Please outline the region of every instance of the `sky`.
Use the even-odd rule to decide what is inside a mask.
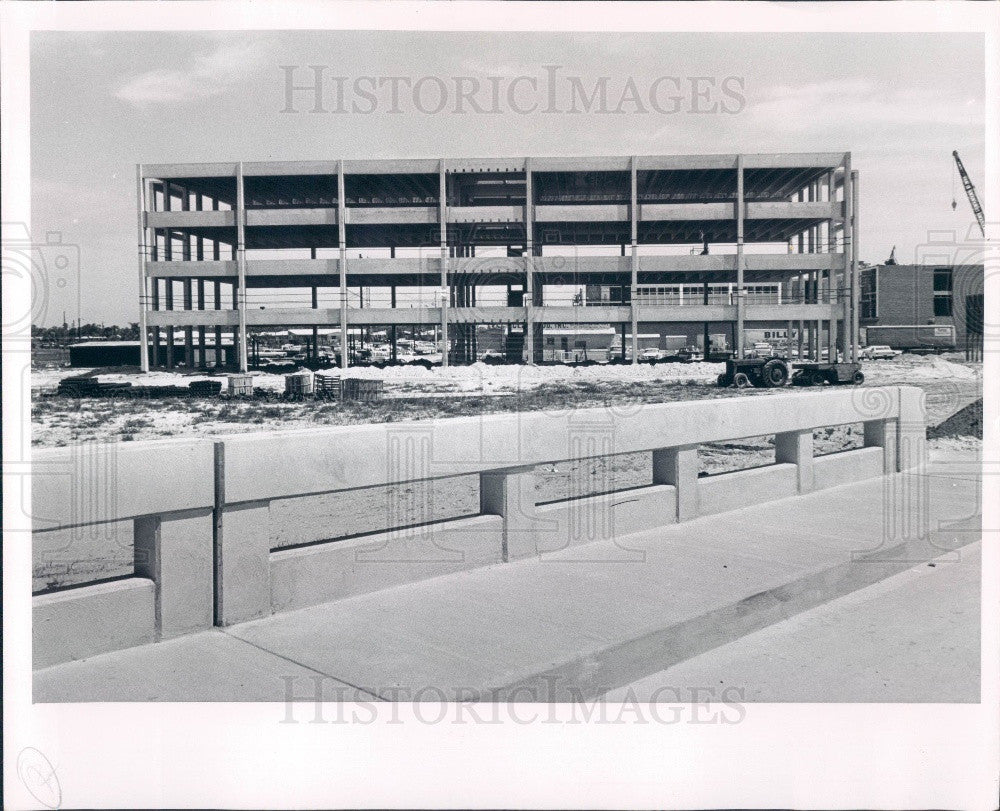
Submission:
[[[51,325],[78,314],[85,322],[124,324],[138,319],[135,163],[379,158],[850,151],[860,175],[860,250],[862,261],[884,262],[894,245],[899,263],[918,261],[945,231],[962,244],[976,225],[961,185],[957,185],[951,151],[957,149],[980,193],[984,184],[984,39],[978,34],[643,34],[363,32],[286,31],[214,33],[126,32],[34,32],[31,50],[31,231],[35,242],[57,232],[72,262],[66,279],[49,286],[49,299],[35,323]],[[313,90],[286,91],[288,76],[298,87],[315,84],[312,66],[321,66],[322,108],[316,112]],[[590,95],[606,81],[607,101]]]

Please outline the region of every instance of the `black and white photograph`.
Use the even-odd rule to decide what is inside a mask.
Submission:
[[[6,808],[550,808],[996,808],[1000,762],[997,346],[1000,23],[990,3],[710,3],[222,2],[2,3],[4,795]]]

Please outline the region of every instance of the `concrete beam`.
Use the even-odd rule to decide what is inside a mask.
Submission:
[[[627,222],[629,218],[629,205],[599,204],[579,204],[577,205],[535,205],[535,221],[540,222],[593,222],[597,223],[614,222]]]
[[[434,225],[438,220],[436,206],[421,206],[417,207],[356,208],[347,208],[345,214],[347,225],[372,225],[405,224]]]
[[[337,210],[333,208],[278,208],[274,209],[251,209],[246,212],[246,227],[265,226],[311,226],[336,225],[338,218]]]
[[[117,443],[34,450],[33,454],[32,501],[33,530],[37,532],[64,527],[79,526],[130,519],[149,514],[182,512],[212,505],[213,480],[211,469],[212,450],[210,444],[196,440],[162,440],[155,443]],[[138,484],[162,481],[164,470],[170,470],[171,484],[170,488],[142,486]]]
[[[676,204],[660,204],[644,203],[639,206],[641,222],[664,221],[720,221],[733,219],[733,212],[732,205],[728,203],[698,203]]]
[[[520,223],[524,221],[524,215],[521,207],[511,206],[455,206],[449,208],[448,215],[449,222],[465,224],[482,223]]]
[[[150,228],[216,228],[233,227],[235,223],[235,212],[231,210],[225,211],[196,211],[183,210],[179,211],[163,211],[157,212],[149,211],[145,213],[146,226]]]

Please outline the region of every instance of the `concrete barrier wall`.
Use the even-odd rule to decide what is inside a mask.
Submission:
[[[548,553],[599,540],[612,539],[676,522],[676,488],[670,485],[655,485],[648,487],[637,488],[536,506],[537,530],[537,553]]]
[[[37,596],[33,599],[33,667],[37,668],[155,641],[154,582],[143,578],[129,578],[114,582],[92,585],[62,592]]]
[[[814,488],[821,489],[838,486],[857,481],[882,476],[884,467],[883,450],[879,447],[868,447],[817,457],[813,460]]]
[[[503,520],[498,516],[489,515],[434,524],[424,527],[290,549],[283,549],[270,553],[270,608],[275,612],[300,608],[372,591],[501,562]]]
[[[634,409],[587,409],[558,414],[508,414],[397,424],[357,426],[189,441],[159,441],[38,451],[34,458],[33,507],[35,531],[43,536],[57,529],[126,521],[134,523],[134,578],[34,597],[36,667],[348,596],[481,565],[514,560],[869,477],[919,467],[925,458],[923,393],[917,388],[898,387],[831,390],[644,406]],[[479,516],[272,552],[272,508],[282,500],[375,486],[434,481],[435,487],[448,486],[448,476],[479,475]],[[538,463],[652,451],[653,486],[536,506],[534,468]],[[775,465],[710,477],[699,477],[698,444],[775,434]],[[812,429],[863,421],[866,448],[828,457],[813,458]]]
[[[796,464],[779,463],[768,466],[737,471],[698,478],[699,514],[707,515],[734,510],[796,495],[798,491]]]
[[[404,481],[411,472],[418,471],[417,479],[516,467],[587,456],[577,449],[589,440],[600,439],[603,455],[644,451],[896,417],[900,412],[900,398],[922,398],[920,389],[895,387],[875,389],[844,389],[651,405],[628,409],[582,409],[554,415],[543,413],[500,414],[417,422],[338,427],[271,434],[226,437],[226,492],[228,503],[289,497]],[[261,459],[268,459],[269,476],[261,476]]]

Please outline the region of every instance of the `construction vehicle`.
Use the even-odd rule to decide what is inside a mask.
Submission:
[[[984,213],[977,194],[973,185],[958,154],[956,149],[952,154],[970,204],[982,234],[985,238],[985,222]],[[953,187],[953,192],[952,209],[954,210],[958,207]]]
[[[720,387],[734,386],[738,388],[760,387],[773,388],[785,386],[790,380],[793,385],[808,386],[828,384],[833,385],[849,384],[858,385],[865,382],[860,363],[844,362],[805,362],[790,364],[786,358],[760,358],[730,359],[726,361],[726,371],[718,376],[717,383]]]

